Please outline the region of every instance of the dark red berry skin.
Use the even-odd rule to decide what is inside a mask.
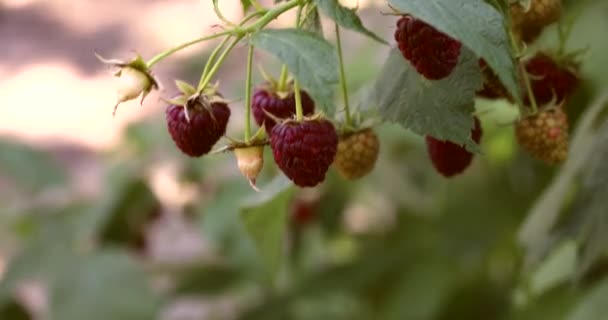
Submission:
[[[301,187],[311,187],[315,186],[323,181],[327,172],[335,157],[337,151],[338,137],[334,127],[332,123],[326,120],[305,120],[300,122],[288,121],[275,125],[271,133],[270,143],[275,161],[284,174],[297,185]]]
[[[427,135],[426,139],[427,149],[432,162],[437,171],[445,177],[450,177],[462,173],[471,163],[474,155],[468,151],[463,147],[448,141],[441,141]],[[473,139],[476,143],[480,142],[482,135],[482,129],[479,120],[475,117],[475,126],[471,133]]]
[[[231,113],[226,103],[215,102],[211,105],[212,117],[210,112],[204,109],[200,110],[189,109],[190,122],[187,121],[183,106],[171,105],[166,110],[166,117],[168,130],[173,140],[179,149],[188,156],[195,157],[199,157],[209,152],[213,146],[225,133],[228,121]]]
[[[296,114],[295,101],[295,95],[292,91],[286,98],[282,99],[275,93],[270,91],[265,88],[258,88],[253,92],[252,104],[253,114],[257,124],[261,126],[263,122],[267,132],[271,132],[276,123],[271,117],[268,117],[264,110],[269,113],[280,119],[287,119],[292,117]],[[303,111],[304,116],[314,114],[315,106],[314,102],[311,98],[305,91],[301,90],[300,92]]]
[[[431,80],[438,80],[449,76],[457,64],[460,53],[461,43],[456,40],[437,30],[430,25],[410,15],[404,15],[397,21],[397,28],[394,34],[395,39],[402,54],[416,69],[422,75]]]
[[[526,62],[526,70],[529,75],[533,91],[537,104],[541,106],[549,103],[555,98],[557,105],[569,96],[573,94],[578,84],[578,78],[576,74],[570,70],[559,65],[549,56],[543,53],[539,53],[531,59]],[[528,96],[525,94],[524,102],[527,106],[531,104]]]

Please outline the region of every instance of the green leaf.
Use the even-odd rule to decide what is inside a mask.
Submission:
[[[586,272],[599,260],[605,257],[608,246],[608,210],[606,210],[606,200],[608,197],[608,161],[606,161],[608,154],[608,121],[605,121],[596,138],[591,149],[592,153],[585,165],[582,177],[582,184],[572,209],[572,213],[580,227],[578,230],[578,239],[582,239],[581,252],[581,259],[579,267],[579,274]]]
[[[235,268],[223,265],[199,265],[177,272],[176,277],[176,286],[173,291],[177,294],[219,294],[235,285],[237,281],[241,278],[242,274]]]
[[[460,41],[478,56],[483,58],[499,77],[511,94],[519,99],[521,97],[517,79],[517,73],[511,53],[511,49],[503,17],[495,8],[481,0],[462,0],[456,1],[434,0],[388,0],[389,3],[402,12],[406,12],[432,25],[439,30]]]
[[[288,66],[289,69],[300,83],[312,96],[317,104],[321,106],[326,113],[333,114],[334,110],[334,86],[339,82],[338,69],[338,58],[334,47],[328,42],[314,33],[295,29],[266,29],[255,34],[252,38],[253,45],[271,53]]]
[[[105,244],[128,245],[138,245],[143,239],[143,235],[147,226],[157,217],[160,211],[160,203],[144,179],[140,177],[131,177],[130,179],[112,187],[111,196],[107,202],[103,203],[98,209],[100,223],[97,227],[97,234],[101,242]]]
[[[275,275],[278,270],[281,263],[282,250],[284,245],[284,239],[286,232],[288,206],[294,191],[291,182],[283,176],[278,177],[265,190],[255,197],[247,200],[242,208],[241,214],[244,225],[247,232],[254,242],[257,252],[261,257],[270,273],[271,277]]]
[[[106,251],[82,259],[65,267],[52,284],[50,288],[50,320],[105,320],[110,319],[133,320],[142,320],[157,319],[160,306],[158,297],[152,291],[147,281],[144,271],[125,252],[111,251]]]
[[[479,148],[469,136],[474,124],[473,117],[475,92],[481,85],[481,78],[476,57],[467,49],[462,50],[459,63],[450,76],[438,81],[428,81],[416,71],[397,49],[392,49],[366,104],[377,106],[382,117],[386,120],[398,123],[420,135],[430,135],[440,140],[448,140],[460,145],[466,145],[467,149],[475,151]]]
[[[535,296],[539,296],[550,289],[571,279],[574,275],[576,267],[578,246],[574,241],[570,240],[565,242],[554,250],[540,266],[536,269],[531,278],[529,283],[528,292]]]
[[[76,242],[81,211],[75,209],[67,209],[63,212],[46,212],[31,218],[33,227],[31,239],[19,253],[11,259],[0,283],[0,301],[4,301],[13,295],[19,284],[25,281],[36,280],[48,281],[54,278],[56,274],[62,270],[64,266],[72,263],[76,258],[74,250],[78,242],[86,245],[85,241]]]
[[[18,144],[0,139],[0,177],[5,177],[9,178],[16,184],[27,191],[33,192],[37,192],[50,187],[64,184],[67,180],[64,170],[56,163],[51,159],[51,155],[45,152],[23,145]]]
[[[608,314],[608,305],[607,301],[608,293],[608,278],[602,281],[578,303],[570,314],[568,315],[567,320],[594,320],[605,319]]]
[[[347,8],[341,5],[338,0],[315,0],[315,2],[322,13],[330,18],[343,28],[349,29],[360,33],[371,38],[372,39],[383,44],[388,44],[387,42],[377,35],[364,27],[360,18],[355,12],[355,10]]]
[[[301,29],[312,32],[323,38],[323,29],[319,12],[318,8],[314,4],[310,3],[304,7],[302,15],[304,20],[301,23]]]

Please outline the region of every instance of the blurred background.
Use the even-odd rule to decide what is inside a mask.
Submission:
[[[122,104],[113,118],[116,80],[92,53],[127,60],[136,52],[146,58],[186,41],[221,30],[210,1],[180,0],[81,1],[69,0],[0,0],[0,231],[0,320],[163,319],[171,320],[222,319],[494,319],[608,320],[607,206],[608,184],[608,126],[598,119],[608,91],[608,3],[604,0],[564,1],[566,18],[574,20],[574,33],[567,46],[573,50],[586,48],[581,71],[584,83],[567,108],[577,145],[571,163],[551,169],[519,151],[510,124],[517,116],[517,109],[508,103],[479,100],[476,106],[484,128],[482,151],[466,173],[449,181],[438,175],[430,164],[422,138],[389,123],[376,127],[382,151],[374,172],[360,181],[346,182],[331,169],[325,183],[313,189],[296,189],[279,173],[266,149],[266,165],[259,181],[262,193],[253,192],[241,176],[231,153],[191,160],[179,152],[167,135],[162,98],[174,94],[174,78],[196,83],[213,42],[186,49],[153,68],[165,90],[150,95],[141,107],[136,100]],[[389,49],[348,31],[343,36],[348,84],[355,106],[375,78]],[[238,46],[217,75],[223,95],[234,101],[229,133],[239,137],[242,127],[246,48]],[[359,9],[365,25],[391,43],[396,17],[379,14],[391,11],[384,1],[340,1]],[[243,16],[239,0],[220,2],[225,17],[236,22]],[[530,211],[540,218],[530,223],[534,241],[518,241],[518,233]],[[556,46],[556,27],[550,27],[530,52]],[[254,61],[278,77],[279,62],[258,51]],[[293,24],[293,12],[272,23],[275,28]],[[326,37],[333,41],[333,23],[323,20]],[[254,73],[255,84],[263,80],[258,71]]]

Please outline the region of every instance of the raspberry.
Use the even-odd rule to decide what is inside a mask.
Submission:
[[[360,131],[341,136],[336,157],[334,161],[334,166],[345,179],[351,180],[360,178],[368,174],[374,168],[379,152],[379,142],[377,137],[372,129],[367,128]]]
[[[506,98],[510,100],[510,96],[508,92],[496,74],[487,64],[484,59],[479,59],[479,66],[481,70],[483,79],[484,79],[483,86],[481,90],[477,92],[477,96],[479,96],[488,99],[497,99]]]
[[[415,67],[417,71],[428,79],[433,80],[438,80],[449,76],[457,64],[460,53],[461,43],[456,40],[437,30],[432,26],[410,15],[404,15],[398,21],[394,36],[402,55]]]
[[[257,124],[260,125],[265,124],[266,132],[270,132],[277,122],[266,114],[266,111],[279,119],[286,119],[290,118],[296,114],[295,104],[296,105],[293,89],[285,93],[281,92],[277,92],[272,89],[265,86],[256,89],[253,95],[252,104],[253,114]],[[313,115],[315,108],[314,102],[311,98],[305,91],[301,90],[300,93],[303,111],[304,115]]]
[[[215,143],[224,135],[231,112],[226,103],[215,97],[209,97],[203,95],[194,101],[190,101],[184,105],[170,105],[166,110],[166,118],[169,132],[173,140],[179,149],[184,153],[192,157],[199,157],[209,152]],[[187,107],[190,120],[188,122],[186,112]]]
[[[451,177],[464,171],[470,164],[473,158],[473,154],[466,150],[463,146],[457,145],[448,141],[441,141],[429,136],[426,137],[427,150],[434,166],[439,173],[446,177]],[[479,144],[482,136],[482,129],[479,120],[475,117],[475,122],[473,130],[471,131],[472,139]]]
[[[511,5],[510,10],[512,25],[515,34],[525,42],[533,42],[540,34],[544,27],[559,20],[561,13],[561,0],[531,0],[530,7],[527,11],[522,5],[515,3]]]
[[[536,114],[536,115],[522,119],[516,124],[515,129],[517,140],[521,147],[538,159],[548,164],[557,164],[564,161],[567,157],[568,153],[568,121],[567,116],[561,108],[549,108]]]
[[[270,142],[275,161],[284,174],[297,185],[303,187],[312,187],[318,184],[324,180],[327,170],[332,163],[337,152],[338,138],[334,127],[332,123],[323,119],[308,118],[300,122],[289,120],[275,126],[271,133]]]
[[[563,65],[558,64],[553,58],[546,54],[538,52],[535,56],[526,62],[525,67],[530,79],[534,96],[538,105],[547,105],[555,99],[556,104],[560,103],[574,92],[578,84],[578,77],[576,73],[576,66],[571,63],[567,63]],[[526,95],[524,98],[524,104],[530,105],[529,97]]]

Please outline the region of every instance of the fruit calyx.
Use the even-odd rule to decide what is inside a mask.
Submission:
[[[171,105],[167,106],[166,115],[168,130],[177,147],[184,153],[192,157],[198,157],[208,153],[218,140],[225,135],[227,125],[231,113],[227,103],[217,91],[217,87],[213,87],[198,92],[190,85],[184,82],[176,81],[176,84],[181,94],[174,99],[164,100]]]

